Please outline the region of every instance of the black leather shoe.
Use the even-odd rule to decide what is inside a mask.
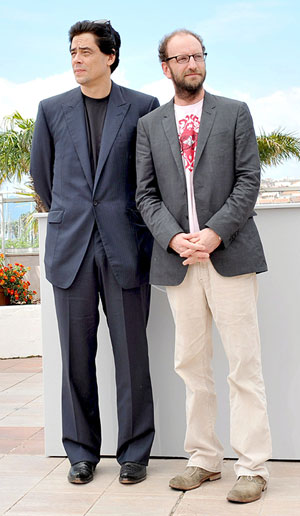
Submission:
[[[138,483],[146,479],[146,466],[138,463],[131,462],[127,462],[121,465],[119,480],[121,484],[131,484]]]
[[[93,480],[93,473],[95,469],[95,465],[93,463],[86,461],[81,461],[71,466],[68,476],[68,480],[70,483],[74,483],[79,484],[87,483]]]

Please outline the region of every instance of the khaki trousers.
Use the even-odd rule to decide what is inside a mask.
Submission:
[[[217,273],[209,260],[189,266],[184,282],[179,285],[166,288],[176,327],[175,360],[175,369],[186,384],[186,410],[187,426],[185,442],[185,449],[190,455],[188,466],[198,466],[213,472],[220,472],[223,456],[223,448],[215,433],[216,407],[216,398],[211,363],[213,348],[211,330],[213,318],[219,331],[229,364],[228,382],[230,389],[230,437],[231,445],[238,457],[235,467],[235,475],[260,475],[267,480],[269,475],[264,462],[271,457],[271,439],[267,413],[264,383],[262,375],[260,342],[257,317],[257,286],[255,273],[231,277],[224,277]]]

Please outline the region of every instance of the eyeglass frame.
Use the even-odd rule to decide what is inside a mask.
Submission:
[[[99,20],[94,20],[92,23],[103,25],[109,25],[111,28],[111,24],[110,20],[106,19],[101,19]]]
[[[176,59],[177,64],[185,64],[189,63],[191,57],[193,57],[194,61],[197,62],[205,62],[207,56],[207,52],[202,53],[196,52],[198,53],[187,55],[189,54],[181,54],[176,56],[168,57],[169,58],[165,59],[165,62],[167,62],[172,59]],[[188,57],[188,61],[187,61],[183,63],[179,63],[177,59],[181,57],[184,58],[184,57]],[[195,56],[202,54],[202,59],[195,59]]]

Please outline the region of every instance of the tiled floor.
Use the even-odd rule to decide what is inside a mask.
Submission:
[[[186,516],[190,515],[201,516],[300,516],[300,463],[274,462],[269,463],[271,479],[268,489],[260,500],[251,504],[243,505],[231,504],[226,501],[226,494],[234,482],[233,461],[225,461],[221,480],[214,482],[207,482],[200,488],[183,494],[172,490],[168,487],[168,479],[184,468],[185,460],[165,459],[150,460],[147,480],[139,484],[124,486],[118,482],[119,467],[114,459],[103,458],[96,472],[94,481],[86,485],[71,485],[65,480],[70,465],[64,457],[49,458],[43,457],[43,410],[42,387],[42,366],[40,358],[0,360],[0,515],[29,516],[117,515]]]

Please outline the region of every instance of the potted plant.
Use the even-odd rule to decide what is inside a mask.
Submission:
[[[30,267],[25,267],[21,264],[18,263],[5,265],[4,259],[4,255],[0,253],[0,305],[17,304],[32,304],[36,291],[29,290],[30,282],[25,280],[24,277],[27,271],[30,270]]]

